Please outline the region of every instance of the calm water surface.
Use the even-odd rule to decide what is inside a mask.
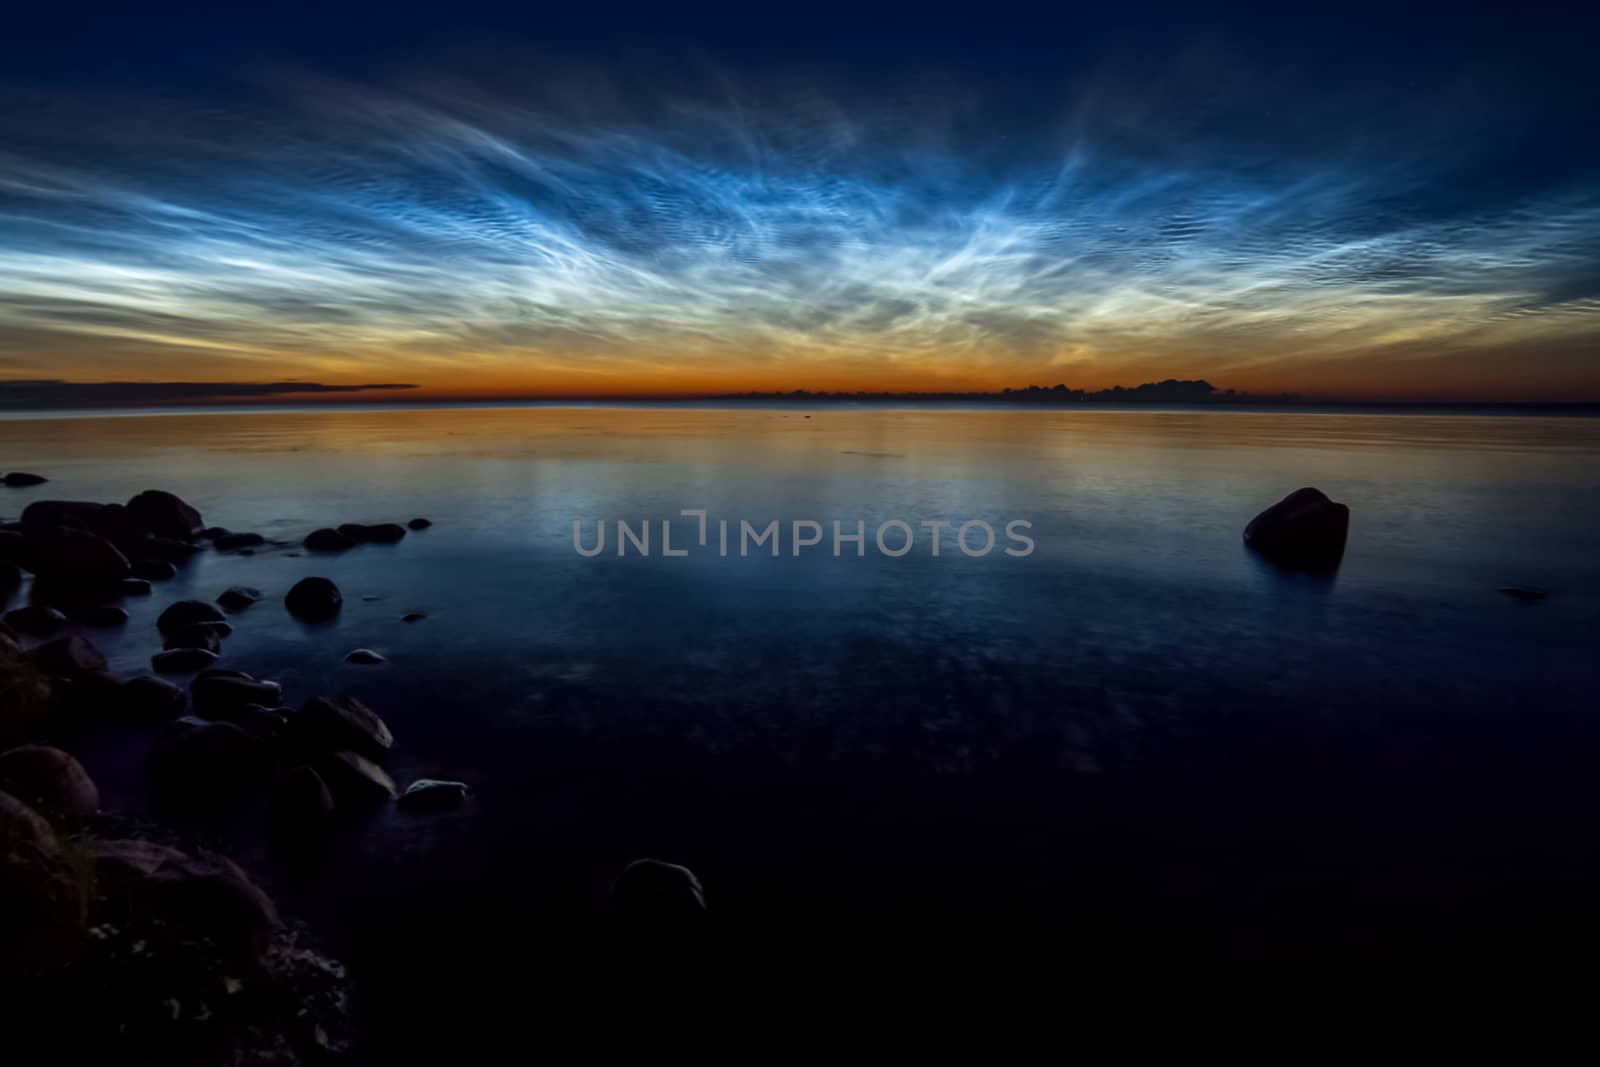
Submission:
[[[886,841],[929,842],[966,825],[994,870],[1052,847],[1056,809],[1017,783],[1103,778],[1150,762],[1142,737],[1173,737],[1241,714],[1258,724],[1360,724],[1348,780],[1394,762],[1387,732],[1408,738],[1396,758],[1473,749],[1471,772],[1518,757],[1516,739],[1591,706],[1598,676],[1592,636],[1600,613],[1600,419],[1239,412],[828,409],[569,408],[253,412],[0,421],[3,466],[48,474],[48,486],[0,493],[7,518],[38,497],[122,500],[146,486],[175,490],[215,523],[283,542],[249,557],[206,552],[132,611],[124,632],[95,634],[119,672],[140,671],[159,647],[153,619],[174,598],[212,598],[232,583],[260,587],[268,599],[238,617],[222,663],[281,680],[291,702],[325,691],[352,691],[382,711],[398,736],[394,775],[465,777],[478,793],[460,814],[422,822],[390,811],[352,845],[366,874],[483,870],[508,834],[577,872],[554,896],[582,899],[629,855],[659,853],[696,864],[725,902],[753,907],[779,884],[859,900],[892,899],[917,865]],[[833,556],[828,545],[777,558],[627,556],[578,557],[570,524],[672,518],[684,507],[731,519],[865,522],[942,520],[1031,521],[1034,555],[964,558],[948,530],[936,560],[923,530],[905,558]],[[1332,580],[1279,574],[1246,554],[1239,533],[1252,514],[1306,484],[1352,507],[1349,553]],[[394,546],[365,546],[335,557],[302,553],[298,541],[315,526],[419,516],[436,524]],[[333,577],[346,597],[337,623],[309,628],[286,616],[281,593],[307,573]],[[133,811],[143,802],[125,747],[104,744],[90,755]],[[1549,589],[1547,601],[1520,603],[1495,592],[1512,583]],[[342,663],[359,646],[389,657],[379,668]],[[1544,748],[1510,770],[1537,781]],[[798,871],[811,863],[842,864],[844,874]],[[678,521],[674,544],[692,541],[690,520]]]

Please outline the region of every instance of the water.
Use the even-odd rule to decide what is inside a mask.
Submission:
[[[1003,907],[1038,917],[1075,895],[1212,916],[1262,892],[1262,879],[1336,877],[1343,904],[1409,863],[1409,884],[1434,886],[1438,869],[1551,870],[1578,847],[1564,828],[1592,803],[1593,626],[1600,617],[1600,419],[1227,411],[534,408],[315,410],[0,421],[0,455],[52,482],[0,495],[8,517],[36,497],[121,500],[148,486],[177,491],[214,523],[283,542],[248,557],[205,552],[147,601],[130,600],[127,629],[95,634],[118,672],[140,672],[159,645],[153,618],[169,601],[251,584],[268,598],[238,617],[222,663],[280,680],[294,703],[319,692],[354,692],[382,712],[398,736],[394,777],[464,777],[477,792],[461,813],[423,820],[388,811],[360,827],[324,879],[284,886],[302,910],[327,909],[350,933],[352,955],[384,957],[382,925],[440,913],[471,886],[475,901],[532,853],[544,858],[530,894],[555,913],[589,915],[621,862],[649,853],[695,865],[724,915],[757,919],[781,901],[854,916]],[[1279,573],[1246,553],[1239,532],[1253,514],[1304,484],[1352,507],[1349,552],[1331,580]],[[297,544],[314,527],[421,515],[436,525],[397,544],[314,557]],[[1032,555],[963,556],[949,528],[934,559],[921,520],[1031,522]],[[683,507],[785,528],[782,557],[698,548]],[[304,574],[331,576],[346,595],[338,622],[311,628],[287,617],[280,596]],[[119,737],[85,753],[121,808],[143,811],[137,745]],[[830,542],[791,556],[788,522],[866,524],[866,557],[833,556]],[[656,523],[651,556],[615,556],[616,519]],[[912,553],[887,559],[870,532],[894,518],[918,528]],[[583,559],[573,549],[572,520],[612,526],[606,554]],[[1495,592],[1506,584],[1547,588],[1547,600],[1524,604]],[[449,961],[459,928],[427,944],[406,950]],[[658,522],[666,517],[687,558],[661,556]],[[357,646],[389,657],[379,668],[342,662]]]

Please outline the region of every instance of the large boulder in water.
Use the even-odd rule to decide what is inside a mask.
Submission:
[[[26,528],[41,529],[63,526],[87,530],[93,530],[92,521],[106,506],[98,502],[44,499],[33,501],[25,507],[20,517],[21,525]]]
[[[116,705],[117,718],[130,724],[162,722],[171,720],[182,714],[185,704],[184,690],[172,681],[152,676],[138,676],[127,680],[121,684]]]
[[[394,783],[384,770],[371,760],[356,752],[340,751],[332,754],[319,762],[319,769],[338,804],[356,806],[381,804],[395,798],[396,792]]]
[[[698,879],[687,867],[647,858],[633,861],[626,867],[613,885],[612,895],[618,910],[627,917],[650,922],[671,922],[697,919],[705,912],[704,891]]]
[[[46,483],[48,479],[43,476],[27,472],[8,472],[1,481],[8,487],[17,488],[34,486]]]
[[[199,512],[173,493],[157,490],[146,490],[131,498],[127,504],[128,510],[158,537],[186,541],[198,538],[206,527]]]
[[[329,579],[322,577],[307,577],[295,584],[285,596],[285,605],[290,614],[304,621],[324,621],[338,614],[342,605],[342,596],[337,586]]]
[[[86,818],[94,815],[99,808],[99,793],[94,781],[75,758],[61,749],[45,745],[24,745],[0,754],[0,788],[28,804],[45,815],[61,818]]]
[[[1349,526],[1349,507],[1331,500],[1316,488],[1301,488],[1250,520],[1244,532],[1244,542],[1253,550],[1276,564],[1297,569],[1328,570],[1337,566],[1344,552]]]

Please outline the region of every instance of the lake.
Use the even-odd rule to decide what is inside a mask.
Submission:
[[[627,859],[648,854],[693,866],[726,929],[762,928],[778,913],[884,928],[932,914],[953,929],[1003,916],[1043,935],[1096,908],[1098,937],[1132,959],[1173,947],[1249,957],[1343,948],[1352,931],[1430,930],[1449,943],[1440,915],[1593,889],[1595,631],[1600,615],[1600,418],[1283,411],[529,406],[499,408],[313,409],[22,418],[0,421],[4,466],[47,474],[49,485],[0,491],[0,514],[13,519],[32,498],[123,500],[145,487],[176,491],[215,523],[272,541],[249,556],[205,551],[147,600],[128,599],[129,625],[93,635],[119,673],[142,672],[159,644],[153,619],[168,602],[249,584],[267,598],[236,617],[220,664],[281,681],[291,704],[320,693],[352,692],[382,713],[397,735],[393,776],[464,778],[475,791],[462,810],[423,818],[389,809],[360,824],[319,870],[284,872],[247,822],[203,828],[241,852],[299,913],[327,921],[360,974],[396,957],[447,965],[510,911],[513,943],[601,923],[606,884]],[[1307,484],[1352,508],[1349,550],[1331,578],[1279,572],[1245,551],[1240,531],[1253,514]],[[137,738],[112,733],[82,753],[118,809],[145,814]],[[430,518],[400,543],[315,555],[298,544],[314,527]],[[308,573],[333,578],[346,598],[336,623],[307,627],[284,612],[282,593]],[[717,520],[780,525],[781,553],[718,551]],[[975,519],[996,531],[996,548],[977,558],[960,551],[956,527]],[[616,520],[652,523],[651,552],[617,555]],[[416,991],[378,974],[368,995],[387,1012],[416,1002]],[[880,551],[873,532],[898,519],[914,536],[904,556]],[[792,553],[794,521],[817,521],[823,542]],[[592,558],[575,551],[573,522],[589,547],[603,519],[611,540]],[[1033,551],[1010,556],[1006,524],[1021,520]],[[833,555],[832,522],[866,539]],[[1496,592],[1515,584],[1549,591],[1535,603]],[[376,667],[344,663],[358,646],[387,657]],[[662,553],[660,521],[672,521],[673,556]],[[935,557],[926,522],[947,522]]]

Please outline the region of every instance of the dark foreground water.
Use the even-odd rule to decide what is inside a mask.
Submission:
[[[556,984],[569,999],[603,999],[605,986],[573,982],[573,961],[620,953],[604,905],[606,883],[627,859],[646,854],[690,864],[705,880],[721,950],[772,962],[823,944],[853,966],[883,967],[904,940],[938,955],[974,945],[1141,968],[1210,960],[1440,959],[1574,941],[1595,893],[1600,757],[1594,624],[1600,620],[1600,419],[1230,412],[525,408],[403,411],[248,412],[0,421],[0,465],[48,474],[50,485],[0,494],[7,518],[38,497],[121,501],[146,486],[179,492],[215,523],[282,541],[249,557],[206,552],[132,611],[126,631],[94,634],[120,672],[140,672],[159,645],[153,619],[168,602],[252,584],[268,598],[237,618],[222,664],[280,680],[291,703],[322,692],[353,692],[380,711],[395,730],[394,777],[461,777],[476,790],[461,812],[421,817],[390,810],[352,827],[325,862],[295,870],[267,855],[249,817],[206,829],[246,857],[291,909],[318,922],[352,963],[381,1048],[417,1050],[425,1037],[527,1024]],[[1352,506],[1350,548],[1334,578],[1278,574],[1244,552],[1239,531],[1255,512],[1305,484]],[[397,544],[317,557],[298,548],[312,527],[418,516],[436,525]],[[143,812],[140,736],[101,735],[83,753],[118,808]],[[280,596],[304,574],[333,577],[347,598],[337,623],[309,628],[287,617]],[[985,519],[1000,538],[990,555],[968,559],[947,528],[936,559],[921,521]],[[782,556],[738,555],[737,520],[782,521]],[[616,557],[616,519],[653,522],[651,555]],[[573,550],[572,520],[608,522],[607,552],[591,560]],[[882,556],[871,531],[896,518],[916,530],[908,555]],[[866,556],[832,555],[832,520],[867,527]],[[791,555],[790,521],[821,521],[824,543]],[[1030,521],[1031,556],[1006,556],[1006,522]],[[684,508],[706,508],[714,525],[704,549]],[[1537,604],[1500,595],[1506,584],[1548,589]],[[342,662],[358,646],[389,657],[377,668]],[[730,556],[717,554],[716,518],[733,520]],[[690,553],[662,556],[659,520]],[[514,968],[515,982],[489,977],[486,958]]]

